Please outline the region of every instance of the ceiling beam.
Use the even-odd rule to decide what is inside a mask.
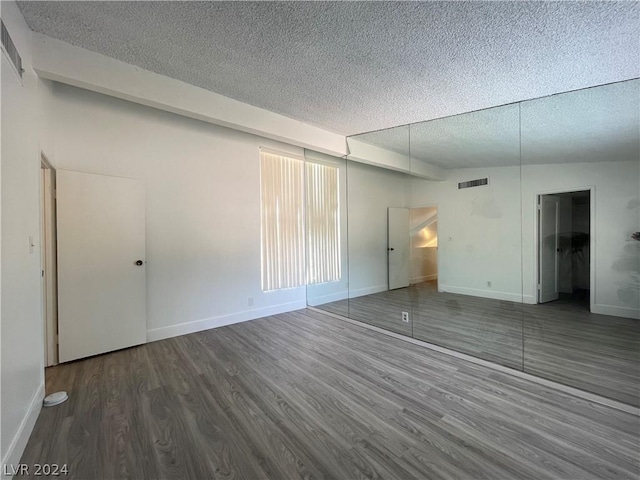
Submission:
[[[344,136],[229,98],[175,79],[169,78],[38,33],[33,33],[33,67],[40,78],[51,80],[192,118],[220,126],[226,127],[308,149],[332,155],[342,156],[346,154],[346,142]]]

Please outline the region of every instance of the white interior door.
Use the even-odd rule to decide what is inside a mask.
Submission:
[[[389,289],[395,289],[409,286],[410,282],[410,210],[407,208],[388,208],[388,273]]]
[[[539,205],[540,205],[539,216],[539,289],[539,304],[559,299],[559,237],[558,233],[559,211],[560,198],[556,195],[541,195]]]
[[[145,199],[143,183],[138,180],[58,170],[57,175],[57,218],[59,361],[63,362],[124,348],[146,342],[145,221]]]

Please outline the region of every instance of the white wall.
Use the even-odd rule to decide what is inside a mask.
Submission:
[[[437,182],[413,179],[412,184],[412,207],[437,204],[438,209],[438,289],[442,291],[513,301],[522,301],[521,278],[520,167],[495,167],[451,170],[447,181]],[[489,176],[489,185],[480,187],[458,190],[457,183]]]
[[[640,242],[631,240],[631,234],[640,229],[640,161],[619,161],[615,162],[577,163],[557,165],[527,165],[522,168],[523,273],[523,286],[525,295],[533,295],[535,291],[535,194],[566,190],[583,190],[587,187],[594,186],[595,222],[595,284],[590,285],[594,296],[594,313],[640,318],[639,284],[640,266]]]
[[[44,393],[44,362],[43,329],[41,313],[39,223],[39,200],[40,158],[38,144],[38,116],[36,111],[38,98],[38,81],[31,67],[30,39],[31,35],[15,3],[2,1],[1,16],[22,58],[25,71],[21,82],[4,54],[0,54],[1,68],[1,213],[2,232],[1,243],[1,397],[0,401],[1,419],[0,450],[3,464],[17,464],[36,420]],[[28,240],[31,235],[34,240],[33,254],[29,252]]]
[[[51,93],[47,113],[51,130],[46,152],[57,168],[99,174],[142,179],[146,184],[147,284],[147,324],[149,341],[298,308],[305,307],[305,288],[300,288],[263,293],[260,284],[260,174],[258,149],[261,145],[302,155],[302,149],[84,90],[47,81]],[[249,298],[253,298],[253,306],[249,306]]]
[[[348,162],[347,167],[348,193],[349,271],[349,294],[350,298],[388,290],[387,239],[387,207],[408,207],[410,198],[410,181],[407,175],[360,163]]]

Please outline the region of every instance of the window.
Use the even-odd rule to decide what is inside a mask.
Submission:
[[[286,155],[261,149],[260,155],[261,163],[261,224],[262,290],[266,291],[296,287],[304,285],[304,162],[303,158]]]
[[[260,153],[261,169],[261,243],[262,291],[268,291],[339,280],[341,276],[339,181],[339,172],[337,167],[320,163],[304,162],[303,157],[262,149]],[[305,256],[308,260],[305,276]],[[305,172],[306,176],[306,194],[305,189]]]

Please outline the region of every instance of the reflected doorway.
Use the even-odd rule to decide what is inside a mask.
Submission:
[[[577,309],[590,311],[592,294],[591,249],[592,227],[591,190],[577,190],[573,191],[544,194],[538,195],[538,276],[537,303],[547,303],[557,301]]]
[[[425,206],[410,209],[410,234],[411,256],[412,260],[411,265],[411,277],[410,281],[412,286],[418,286],[437,291],[438,271],[438,215],[437,206]]]

